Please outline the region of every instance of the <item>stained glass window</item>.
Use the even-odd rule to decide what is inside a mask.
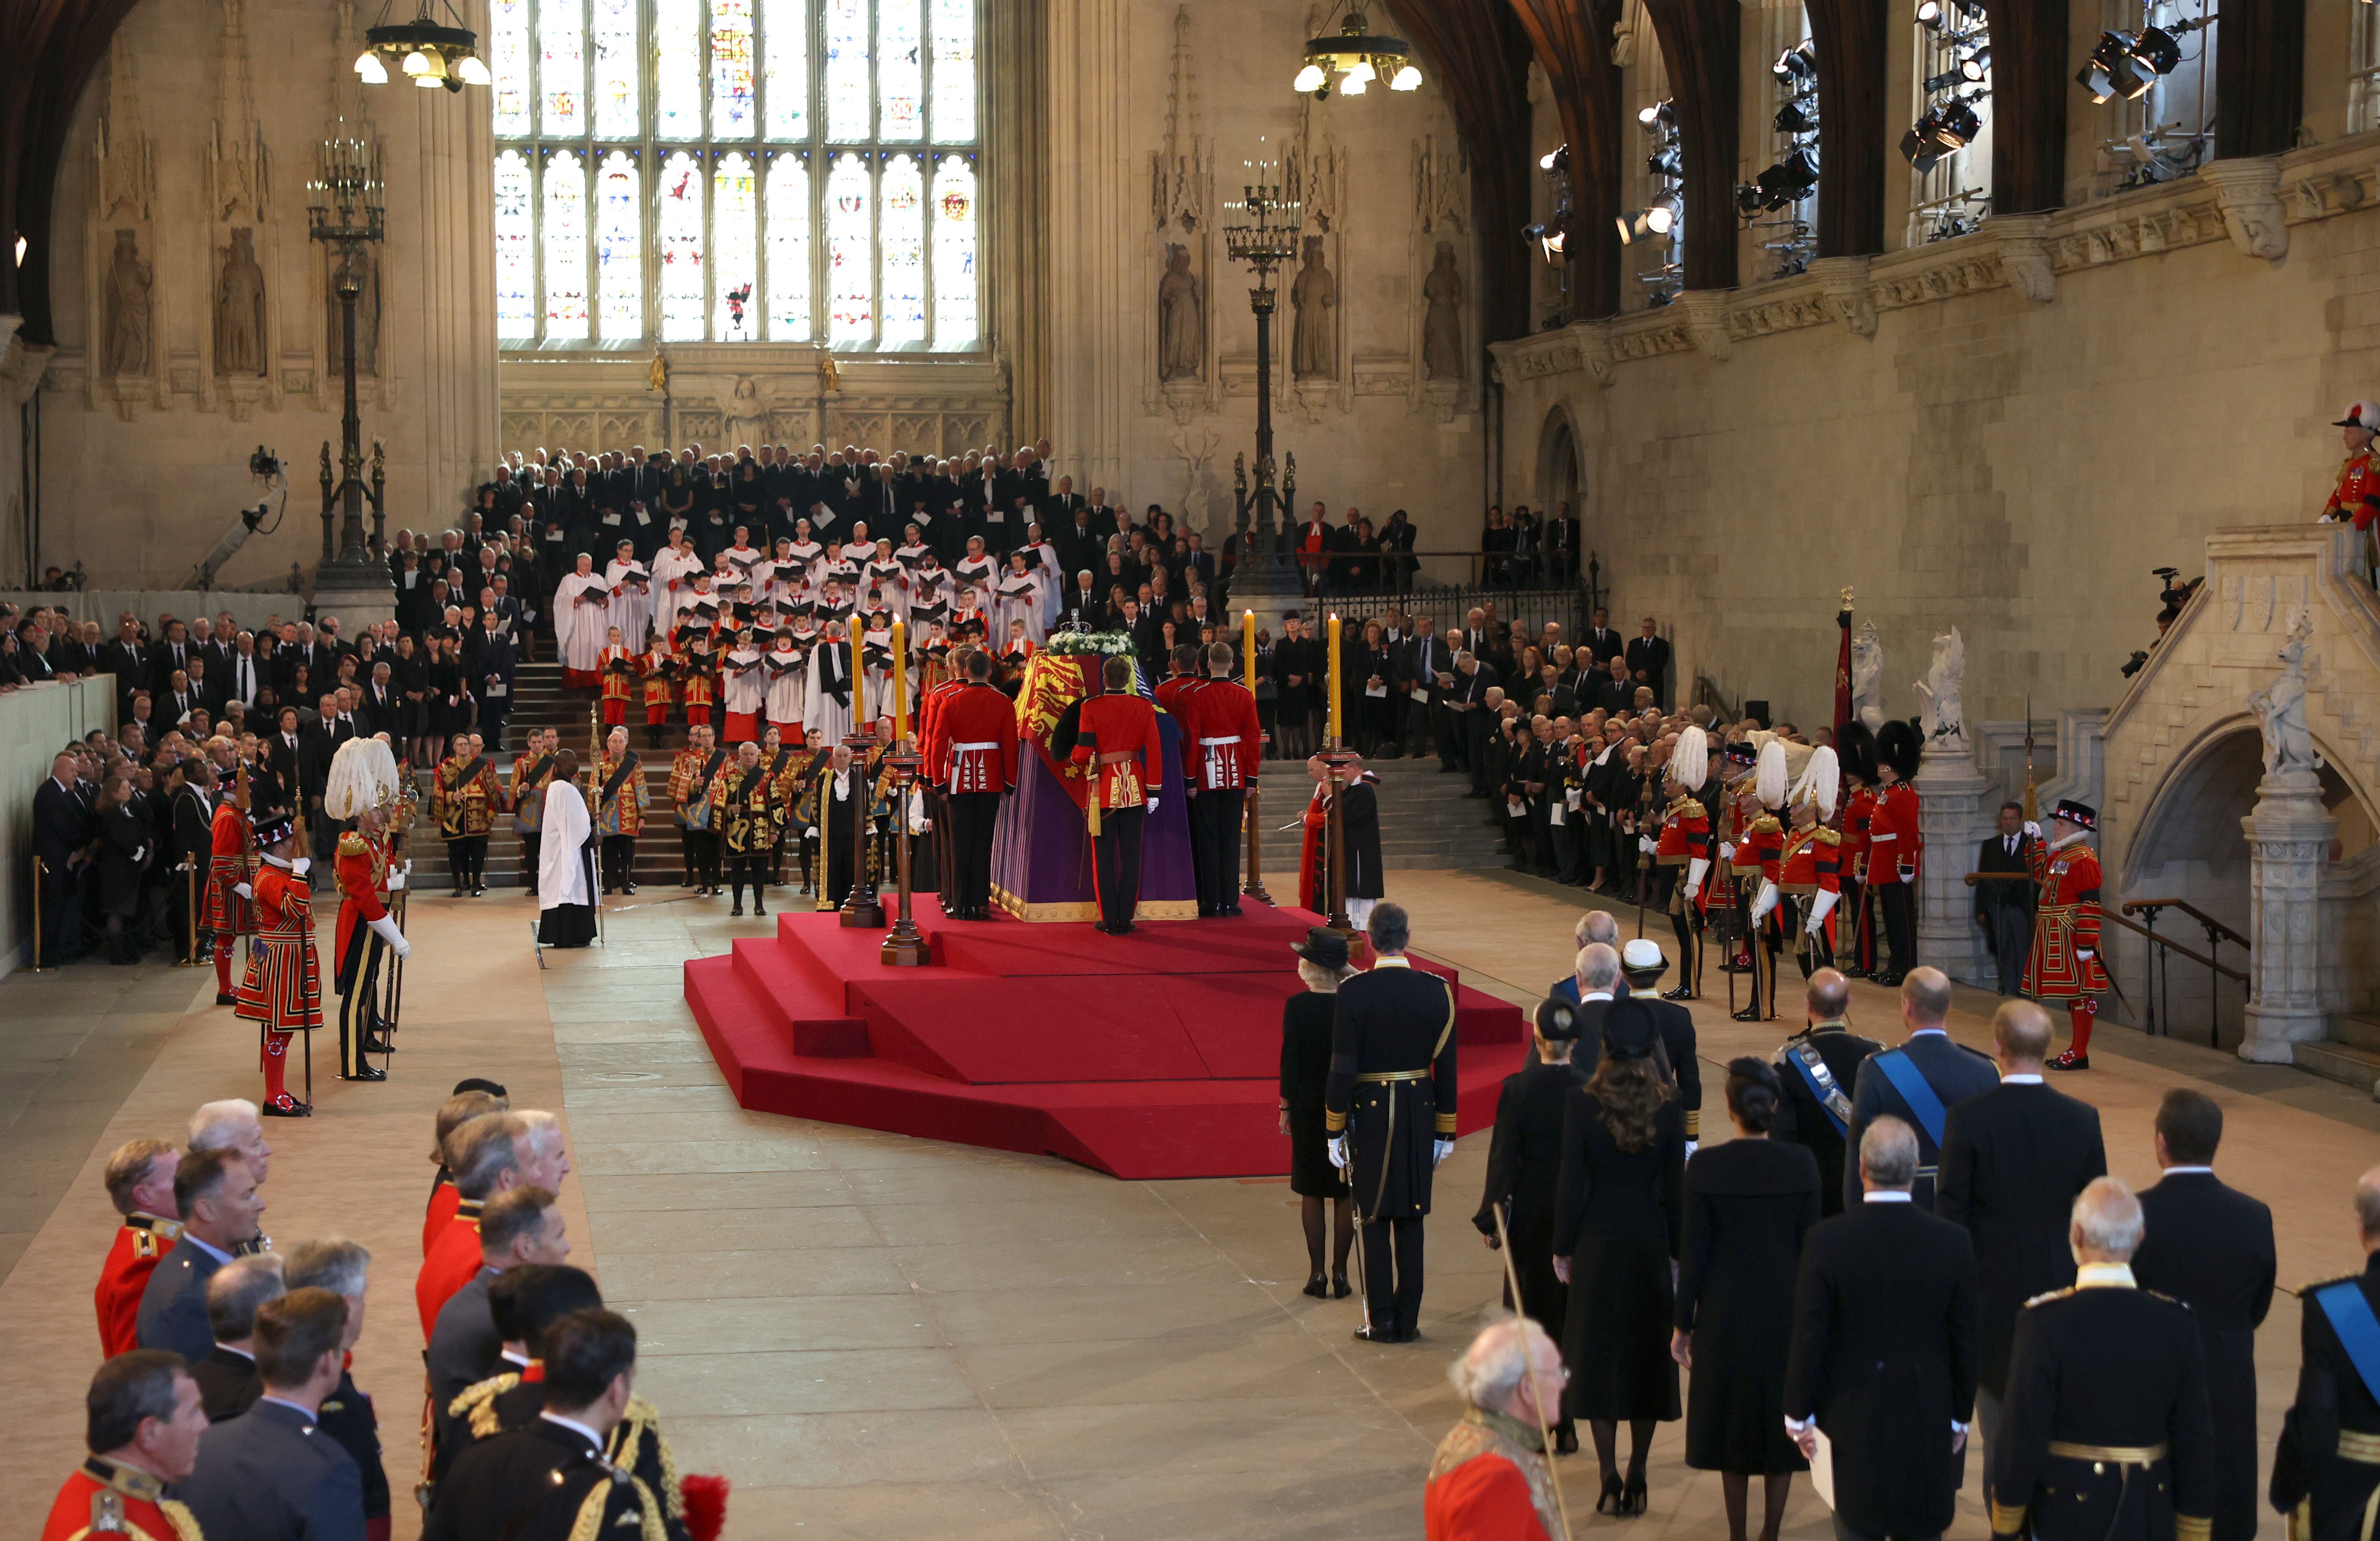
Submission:
[[[506,344],[615,345],[646,342],[819,341],[842,349],[971,350],[982,346],[977,0],[488,0],[495,186],[499,334]]]
[[[656,228],[660,263],[661,336],[664,340],[700,340],[705,336],[704,215],[704,181],[702,170],[692,154],[682,152],[672,154],[662,167]]]
[[[776,140],[800,140],[808,136],[808,0],[765,0],[765,102],[768,138]]]
[[[827,133],[832,141],[847,142],[867,140],[870,128],[868,0],[826,0],[826,64],[825,78]],[[887,0],[890,5],[915,5],[917,0]]]
[[[898,153],[885,162],[881,182],[881,212],[878,241],[880,257],[883,319],[880,346],[896,347],[922,344],[926,338],[925,212],[923,177],[915,156]]]
[[[592,37],[594,66],[594,131],[597,139],[613,140],[637,138],[640,130],[637,0],[594,0]]]
[[[975,347],[979,340],[978,261],[978,247],[976,175],[965,158],[954,154],[942,156],[935,176],[932,211],[934,297],[934,348],[938,351],[958,351]]]
[[[937,144],[971,143],[977,137],[977,96],[974,0],[932,0],[932,138]]]
[[[494,172],[494,230],[496,240],[495,279],[499,339],[505,340],[534,340],[538,334],[536,295],[535,226],[531,210],[531,176],[526,157],[518,150],[505,150],[497,155]]]
[[[923,137],[923,64],[919,10],[915,1],[889,0],[879,8],[877,45],[879,138],[887,141],[915,142]]]
[[[781,341],[805,341],[812,337],[809,225],[812,218],[807,162],[798,152],[779,153],[770,168],[767,186],[767,260],[771,339]]]
[[[598,319],[599,334],[604,341],[635,340],[643,335],[642,231],[643,208],[638,165],[627,152],[613,150],[601,163],[597,193],[596,255],[600,310]]]
[[[656,56],[656,91],[655,138],[667,140],[692,140],[701,138],[703,83],[701,70],[702,44],[699,0],[654,0],[654,38]]]
[[[589,336],[587,188],[584,164],[574,152],[556,151],[544,168],[541,248],[544,277],[545,336],[550,340],[583,340]]]
[[[713,176],[712,225],[714,236],[711,264],[714,304],[711,335],[717,341],[756,340],[762,334],[755,301],[759,280],[758,190],[755,172],[747,154],[732,151],[720,159]]]
[[[584,134],[586,127],[582,19],[578,5],[557,3],[540,6],[539,32],[541,54],[540,64],[540,130],[545,136],[570,139]]]
[[[846,152],[837,157],[827,181],[825,215],[831,284],[830,342],[838,345],[872,343],[874,287],[870,169],[857,154]]]
[[[715,139],[747,140],[755,134],[754,23],[752,0],[711,0],[710,39],[711,72],[710,80],[711,133]]]
[[[529,0],[492,0],[490,31],[490,64],[492,79],[492,121],[495,134],[501,138],[523,137],[530,133],[530,80]]]

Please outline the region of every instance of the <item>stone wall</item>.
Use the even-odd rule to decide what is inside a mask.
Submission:
[[[390,523],[430,528],[445,525],[494,451],[497,420],[486,92],[360,87],[350,67],[374,13],[352,0],[214,0],[135,8],[78,111],[56,196],[57,351],[43,380],[43,563],[84,563],[97,583],[174,587],[262,490],[247,470],[249,453],[261,443],[290,463],[289,515],[274,533],[252,539],[222,576],[237,585],[269,584],[320,555],[318,453],[338,436],[341,404],[328,260],[308,235],[306,188],[325,137],[364,137],[382,151],[389,224],[363,309],[361,411],[364,436],[384,441]]]
[[[2158,564],[2204,573],[2206,535],[2219,527],[2312,520],[2326,497],[2341,455],[2333,421],[2346,399],[2380,394],[2380,214],[2373,168],[2380,135],[2362,135],[2268,162],[2218,163],[2226,180],[2193,178],[2046,215],[1992,220],[1975,235],[1868,259],[1820,260],[1810,273],[1496,346],[1505,395],[1501,479],[1514,500],[1546,481],[1543,443],[1566,428],[1576,438],[1584,543],[1600,552],[1623,624],[1652,612],[1676,635],[1681,682],[1705,675],[1726,700],[1763,698],[1804,724],[1830,713],[1840,589],[1883,637],[1888,710],[1912,713],[1931,636],[1957,625],[1966,637],[1969,720],[2040,720],[2115,702],[2127,656],[2155,640]]]

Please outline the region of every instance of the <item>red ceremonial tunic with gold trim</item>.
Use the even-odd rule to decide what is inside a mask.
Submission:
[[[2358,530],[2369,529],[2380,513],[2380,466],[2375,466],[2373,451],[2367,450],[2349,457],[2343,462],[2336,487],[2325,509],[2325,519],[2350,518]]]
[[[1779,881],[1779,859],[1784,841],[1784,828],[1774,815],[1764,812],[1753,820],[1737,843],[1732,859],[1733,869],[1739,877],[1750,878],[1755,874],[1771,882]]]
[[[266,860],[252,883],[259,920],[235,1014],[281,1033],[309,1030],[322,1025],[320,970],[312,942],[312,919],[308,884],[285,868]]]
[[[93,1295],[103,1356],[111,1358],[137,1347],[137,1317],[143,1292],[157,1264],[180,1238],[181,1227],[177,1221],[138,1213],[125,1219],[103,1264]]]
[[[257,918],[251,903],[234,892],[236,885],[247,880],[246,859],[254,854],[253,837],[248,818],[227,799],[215,808],[211,826],[211,863],[200,926],[221,936],[254,933]]]
[[[427,1203],[422,1235],[422,1250],[425,1260],[432,1249],[436,1238],[444,1232],[455,1216],[460,1203],[460,1195],[451,1178],[442,1173]]]
[[[1200,791],[1244,790],[1257,780],[1261,770],[1262,735],[1255,697],[1236,680],[1209,679],[1194,691],[1182,693],[1172,712],[1182,721],[1184,767],[1186,785]]]
[[[2040,886],[2034,936],[2024,976],[2023,993],[2044,1001],[2082,1000],[2107,989],[2107,976],[2099,956],[2102,871],[2096,854],[2079,836],[2048,851],[2039,840],[2028,847],[2032,873]]]
[[[681,686],[682,702],[685,706],[709,708],[716,702],[715,667],[711,652],[706,649],[689,650],[683,663]]]
[[[599,656],[601,698],[606,701],[626,701],[630,699],[632,683],[640,670],[638,657],[623,646],[611,645],[604,648]]]
[[[665,710],[674,702],[674,682],[672,676],[678,661],[667,647],[658,645],[638,659],[638,665],[644,678],[643,699],[649,712],[656,708]]]
[[[383,838],[365,834],[361,830],[343,832],[338,843],[334,871],[342,897],[336,921],[335,956],[344,967],[356,930],[385,916],[388,851]]]
[[[448,839],[486,835],[492,830],[495,815],[507,809],[506,796],[492,762],[485,756],[453,755],[439,763],[432,773],[431,807],[443,837]]]
[[[1657,843],[1656,861],[1664,866],[1687,866],[1694,859],[1709,860],[1711,849],[1708,812],[1702,801],[1691,794],[1682,794],[1665,808]]]
[[[41,1535],[41,1541],[84,1541],[88,1537],[113,1537],[122,1541],[205,1541],[200,1525],[186,1505],[163,1497],[163,1485],[147,1474],[115,1465],[94,1456],[68,1475],[59,1489]],[[107,1528],[99,1528],[103,1515]]]
[[[1808,896],[1818,892],[1840,892],[1841,834],[1827,826],[1817,825],[1805,829],[1796,829],[1784,833],[1775,880],[1781,893]]]
[[[1870,822],[1876,800],[1873,791],[1863,788],[1851,794],[1844,805],[1841,821],[1842,832],[1841,872],[1855,880],[1864,880],[1869,855]]]
[[[1002,692],[988,684],[973,683],[953,688],[937,702],[933,736],[933,757],[927,766],[928,779],[950,794],[1001,793],[1014,789],[1017,777],[1019,744],[1014,702]]]
[[[1161,742],[1154,704],[1137,695],[1120,692],[1090,698],[1082,702],[1077,742],[1071,758],[1079,766],[1098,762],[1093,790],[1103,811],[1140,807],[1161,787],[1163,760]],[[1111,762],[1109,756],[1125,757]]]
[[[1905,783],[1896,783],[1879,790],[1869,821],[1869,858],[1874,881],[1897,880],[1900,874],[1918,872],[1922,862],[1921,802],[1915,791]]]

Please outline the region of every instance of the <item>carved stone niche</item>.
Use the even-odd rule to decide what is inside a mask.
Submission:
[[[2001,266],[2010,285],[2026,299],[2046,303],[2055,298],[2055,272],[2048,243],[2050,221],[2045,214],[1994,215],[1985,220],[1983,233],[1996,241]]]
[[[2214,188],[2228,235],[2243,255],[2277,261],[2287,255],[2289,244],[2287,216],[2279,193],[2280,164],[2277,157],[2216,160],[2199,168],[2198,176]]]
[[[1864,256],[1818,258],[1809,264],[1809,272],[1819,279],[1828,311],[1854,335],[1874,338],[1877,326],[1876,305],[1869,281],[1870,258]]]
[[[1731,358],[1731,338],[1728,322],[1730,297],[1726,292],[1718,290],[1686,290],[1679,298],[1685,314],[1687,330],[1694,346],[1717,363]]]

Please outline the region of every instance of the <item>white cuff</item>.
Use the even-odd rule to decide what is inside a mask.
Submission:
[[[401,944],[404,939],[392,918],[384,915],[369,922],[370,928],[393,948]]]
[[[1690,897],[1697,892],[1710,864],[1706,858],[1694,857],[1689,861],[1686,892]]]
[[[1756,925],[1779,901],[1779,892],[1774,883],[1764,879],[1752,907],[1750,919]]]
[[[1822,891],[1815,897],[1806,928],[1810,935],[1817,934],[1826,919],[1840,900],[1840,893]]]

